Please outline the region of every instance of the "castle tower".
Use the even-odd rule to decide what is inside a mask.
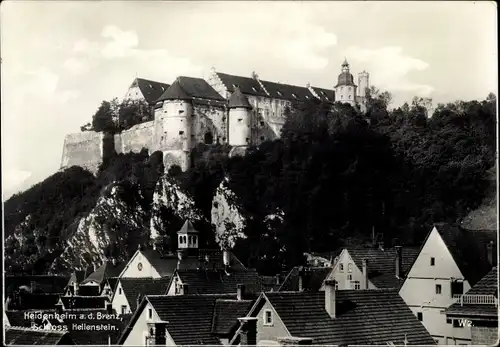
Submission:
[[[366,89],[369,88],[369,73],[365,71],[362,71],[362,72],[358,74],[358,94],[363,100],[366,96]]]
[[[192,147],[192,142],[191,137],[192,129],[191,118],[193,113],[192,98],[182,87],[178,79],[164,92],[164,93],[157,101],[164,104],[155,113],[155,143],[159,146],[155,149],[162,151],[164,160],[165,170],[167,170],[173,165],[179,165],[184,172],[190,167],[190,151]]]
[[[192,223],[187,219],[181,229],[177,232],[178,238],[178,254],[179,260],[183,260],[186,256],[195,255],[198,251],[198,247],[199,243],[198,236],[198,231],[193,227]]]
[[[350,72],[349,65],[346,58],[341,66],[342,71],[339,75],[337,85],[334,87],[335,91],[335,100],[344,103],[348,103],[354,106],[356,102],[356,91],[357,87],[354,83],[353,75]]]
[[[246,148],[250,143],[251,139],[251,111],[252,107],[246,97],[241,92],[239,88],[235,88],[234,93],[230,96],[228,104],[229,114],[229,122],[228,126],[229,132],[228,136],[229,140],[228,142],[230,146]]]

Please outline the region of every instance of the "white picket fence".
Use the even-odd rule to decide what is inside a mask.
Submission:
[[[454,295],[453,298],[453,302],[456,303],[460,303],[461,305],[466,304],[474,304],[495,305],[495,307],[498,307],[498,299],[493,295],[469,295],[465,294],[463,295]]]

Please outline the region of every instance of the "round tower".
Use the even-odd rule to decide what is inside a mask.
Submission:
[[[369,73],[365,71],[362,71],[362,72],[358,74],[358,94],[361,98],[365,98],[366,96],[366,89],[369,88]]]
[[[354,80],[353,76],[350,72],[349,65],[346,59],[345,59],[341,66],[342,70],[338,77],[338,81],[336,86],[334,87],[335,91],[335,100],[344,103],[348,103],[354,106],[356,101],[357,86],[354,84]]]
[[[228,142],[230,146],[239,147],[245,147],[250,145],[251,141],[251,111],[252,107],[246,97],[241,92],[239,88],[235,88],[235,90],[229,99],[228,105],[229,113],[229,122],[228,127],[229,131],[228,138]]]
[[[192,126],[191,121],[193,112],[192,99],[187,92],[183,90],[178,78],[164,93],[158,100],[158,103],[164,102],[155,113],[155,131],[154,136],[156,145],[155,149],[163,152],[165,169],[166,171],[173,165],[179,165],[184,172],[190,167],[190,151],[192,147],[192,138],[191,140]]]

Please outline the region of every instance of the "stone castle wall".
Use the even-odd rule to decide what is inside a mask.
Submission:
[[[128,152],[139,153],[144,148],[148,149],[152,154],[153,150],[154,121],[150,121],[144,123],[138,124],[127,130],[115,135],[115,149],[117,153],[130,153]]]
[[[88,131],[84,132],[71,134],[66,135],[64,142],[63,152],[61,162],[61,169],[67,168],[73,166],[79,166],[84,168],[93,173],[97,172],[98,167],[102,161],[102,155],[103,133]]]

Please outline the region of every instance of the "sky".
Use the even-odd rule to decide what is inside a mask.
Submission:
[[[402,2],[296,1],[292,2],[198,1],[173,2],[161,1],[5,1],[0,4],[2,179],[3,199],[42,180],[59,170],[65,134],[80,132],[80,126],[88,123],[102,101],[124,96],[135,76],[170,83],[178,76],[207,77],[212,66],[221,72],[250,77],[253,70],[263,79],[304,86],[308,83],[316,87],[332,88],[340,71],[340,65],[346,57],[355,76],[364,69],[370,73],[370,84],[393,93],[393,108],[411,100],[413,96],[431,97],[434,103],[461,100],[484,99],[490,91],[497,94],[497,38],[496,3],[487,1],[473,2]]]

